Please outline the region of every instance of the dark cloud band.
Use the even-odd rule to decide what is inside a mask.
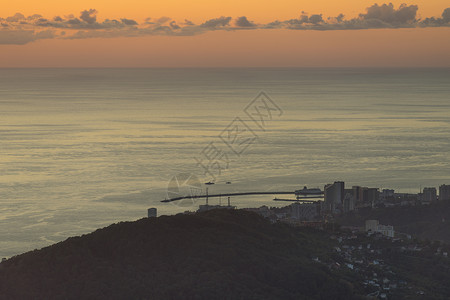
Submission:
[[[62,17],[57,16],[49,20],[38,14],[31,15],[27,17],[19,13],[6,18],[0,18],[0,44],[10,44],[21,45],[41,39],[76,39],[99,38],[130,37],[154,35],[184,36],[201,34],[209,31],[222,30],[278,29],[297,30],[355,30],[385,28],[445,27],[450,27],[450,8],[446,8],[440,17],[431,17],[423,19],[417,19],[418,6],[402,4],[396,9],[393,3],[379,5],[375,4],[367,8],[365,13],[361,13],[357,18],[346,19],[342,13],[335,17],[324,18],[322,14],[315,14],[309,15],[303,12],[298,18],[282,21],[276,20],[266,24],[258,24],[250,20],[245,15],[234,19],[223,16],[208,20],[198,25],[186,19],[183,23],[178,23],[167,16],[157,19],[147,18],[141,25],[136,20],[125,18],[117,19],[106,19],[100,23],[97,19],[98,10],[92,9],[82,11],[78,17],[71,15]]]

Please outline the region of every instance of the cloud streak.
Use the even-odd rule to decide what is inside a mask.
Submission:
[[[244,16],[235,18],[224,16],[207,20],[197,25],[187,19],[179,23],[168,17],[154,18],[148,18],[140,24],[135,20],[127,18],[98,20],[98,11],[94,9],[83,10],[78,17],[71,15],[62,17],[58,16],[48,19],[38,14],[27,16],[17,12],[14,16],[0,18],[0,45],[22,45],[42,39],[77,39],[100,38],[131,37],[154,35],[179,36],[186,36],[202,34],[208,32],[222,30],[232,31],[237,30],[267,30],[274,29],[297,30],[356,30],[388,28],[450,27],[450,8],[446,8],[440,17],[430,17],[423,19],[417,19],[418,6],[402,4],[396,9],[393,3],[379,5],[375,4],[367,8],[365,12],[359,14],[357,18],[346,19],[343,14],[333,17],[326,18],[321,14],[308,14],[301,12],[298,18],[281,21],[277,20],[264,24],[258,24]]]

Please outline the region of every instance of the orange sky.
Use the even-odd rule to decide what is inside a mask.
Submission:
[[[106,38],[74,40],[41,40],[24,45],[0,45],[0,57],[8,59],[0,59],[0,67],[170,67],[267,66],[309,66],[443,66],[450,67],[450,27],[440,28],[380,29],[358,30],[313,31],[283,30],[216,31],[194,36],[154,36],[130,38]],[[99,11],[98,20],[129,17],[141,23],[146,17],[168,16],[181,22],[186,18],[198,23],[215,17],[226,16],[238,17],[245,15],[250,20],[263,23],[275,20],[284,20],[298,17],[303,10],[309,13],[323,13],[324,17],[335,16],[342,12],[348,17],[354,17],[364,12],[366,7],[373,5],[375,1],[358,0],[330,1],[321,0],[311,1],[299,1],[287,0],[277,1],[257,0],[241,1],[236,0],[210,1],[199,0],[185,1],[177,0],[155,1],[130,0],[121,2],[114,2],[103,0],[88,1],[84,0],[66,2],[51,0],[32,1],[28,0],[18,0],[13,3],[2,1],[0,5],[1,17],[5,18],[18,12],[28,15],[37,13],[50,18],[56,15],[64,16],[70,14],[78,16],[81,10],[94,8]],[[419,6],[418,18],[423,17],[439,16],[445,8],[450,6],[448,0],[407,2]],[[396,8],[402,1],[393,1]]]
[[[98,9],[100,19],[127,17],[141,21],[148,17],[158,17],[167,16],[181,20],[187,18],[197,22],[224,15],[237,16],[244,15],[259,22],[265,22],[277,19],[287,19],[297,17],[302,10],[311,13],[322,13],[327,16],[333,16],[343,12],[348,17],[353,17],[362,12],[368,7],[376,3],[382,4],[392,2],[396,7],[402,3],[419,5],[419,15],[428,16],[439,16],[445,8],[450,6],[449,0],[415,0],[414,2],[402,1],[349,0],[336,1],[324,0],[307,1],[295,0],[281,0],[277,1],[269,0],[189,0],[154,0],[150,1],[136,0],[119,1],[103,0],[79,0],[75,1],[45,0],[17,0],[13,1],[0,1],[0,11],[3,18],[18,12],[28,15],[37,13],[47,17],[58,15],[78,14],[82,10],[91,8]]]

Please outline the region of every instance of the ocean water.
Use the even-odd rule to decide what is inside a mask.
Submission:
[[[0,257],[8,257],[63,240],[70,236],[83,234],[119,221],[135,220],[146,216],[148,207],[157,207],[159,214],[172,214],[194,209],[202,202],[160,203],[166,198],[169,181],[180,173],[191,174],[201,183],[212,180],[217,183],[209,187],[209,192],[290,191],[306,185],[323,188],[324,184],[339,180],[346,181],[346,186],[359,185],[394,189],[404,192],[418,192],[421,187],[450,183],[450,69],[0,69]],[[279,205],[269,196],[232,197],[231,202],[239,207]],[[255,105],[263,102],[252,102],[262,90],[270,97],[269,108]],[[199,163],[217,162],[217,156],[222,161],[207,176]],[[247,130],[238,134],[245,138],[236,144],[232,138],[236,124]],[[254,121],[244,112],[249,111],[262,113],[264,124],[253,114]],[[211,199],[210,204],[226,199]]]

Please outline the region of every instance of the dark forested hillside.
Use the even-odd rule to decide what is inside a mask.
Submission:
[[[331,252],[332,244],[325,232],[295,229],[281,224],[272,224],[256,214],[239,210],[218,210],[192,215],[175,215],[115,224],[87,235],[71,238],[49,247],[20,255],[0,264],[0,299],[7,299],[358,299],[357,292],[350,281],[331,270],[325,265],[312,261],[312,257],[324,257]]]
[[[335,230],[336,226],[329,226],[331,231],[289,226],[282,223],[274,224],[256,214],[242,210],[228,210],[224,209],[188,215],[166,216],[116,224],[83,236],[70,238],[65,241],[43,249],[30,252],[14,257],[0,264],[0,299],[172,299],[365,299],[369,297],[395,299],[450,299],[450,272],[449,245],[437,242],[391,239],[377,235],[371,236],[361,233]]]

